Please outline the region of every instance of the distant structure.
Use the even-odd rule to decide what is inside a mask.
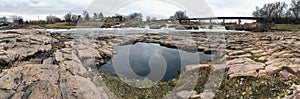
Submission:
[[[150,28],[159,29],[163,27],[175,27],[175,29],[186,30],[191,30],[206,29],[221,29],[232,30],[251,31],[256,31],[261,32],[270,30],[268,26],[264,24],[265,19],[264,18],[256,17],[207,17],[205,18],[183,18],[174,20],[172,19],[167,19],[153,20],[152,22],[156,24],[151,25],[150,23]],[[241,24],[242,20],[253,20],[249,23],[245,23]],[[222,22],[218,23],[213,23],[213,20],[222,20]],[[232,20],[237,20],[233,23],[232,24]],[[226,21],[228,20],[231,20],[231,22]]]
[[[208,17],[204,18],[192,18],[180,19],[176,19],[182,24],[191,24],[192,21],[196,21],[209,20],[210,25],[212,22],[212,20],[223,20],[222,24],[225,25],[227,19],[228,21],[229,19],[232,20],[234,19],[237,20],[237,24],[239,25],[241,24],[241,20],[256,20],[256,22],[261,22],[265,19],[257,17],[256,17]]]
[[[223,27],[224,25],[226,30],[236,30],[247,31],[262,32],[267,31],[271,28],[266,25],[263,23],[267,20],[266,19],[259,17],[208,17],[204,18],[191,18],[181,19],[177,19],[181,25],[188,25],[188,29],[196,27],[197,29],[197,25],[206,24],[208,23],[210,29],[211,27],[212,29],[214,22],[213,24],[212,20],[222,20],[221,26],[222,25]],[[255,22],[251,23],[247,23],[241,24],[242,20],[255,20]],[[226,23],[226,20],[237,20],[236,23]],[[205,23],[201,23],[201,21],[205,21],[207,20],[210,22]]]

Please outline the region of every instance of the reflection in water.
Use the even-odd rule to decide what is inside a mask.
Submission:
[[[201,52],[191,53],[184,51],[163,47],[158,44],[148,43],[137,43],[133,45],[122,46],[118,46],[114,48],[118,53],[113,56],[112,61],[106,64],[100,68],[100,71],[108,74],[121,76],[127,78],[132,78],[139,79],[148,78],[153,81],[155,82],[160,81],[168,81],[173,79],[177,77],[180,72],[183,71],[185,66],[193,64],[198,64],[203,61],[211,60],[211,55],[207,55]]]

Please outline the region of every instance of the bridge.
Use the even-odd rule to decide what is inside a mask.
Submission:
[[[186,23],[188,23],[192,20],[200,20],[198,21],[203,20],[210,20],[210,23],[212,23],[212,20],[218,20],[222,19],[224,24],[225,22],[225,20],[229,19],[233,20],[231,19],[235,19],[238,20],[238,24],[240,24],[241,20],[257,20],[255,21],[260,22],[264,20],[264,18],[258,17],[208,17],[204,18],[191,18],[181,19],[177,19],[182,25],[183,21]]]
[[[199,29],[199,25],[201,25],[200,21],[202,20],[209,20],[210,22],[209,28],[210,27],[211,27],[212,20],[223,20],[222,25],[224,25],[226,29],[233,30],[238,30],[255,31],[264,31],[268,30],[268,27],[267,27],[262,24],[257,24],[260,23],[262,23],[268,21],[268,19],[260,17],[206,17],[202,18],[193,18],[179,19],[173,20],[175,19],[166,19],[154,20],[151,22],[159,23],[161,25],[165,24],[169,22],[173,22],[177,21],[178,23],[178,20],[180,24],[184,25],[184,28],[189,29],[195,29],[195,26],[198,30]],[[243,24],[242,26],[241,21],[242,20],[255,20],[257,23]],[[225,20],[237,20],[237,24],[226,24]],[[198,21],[200,22],[191,22],[193,21]]]

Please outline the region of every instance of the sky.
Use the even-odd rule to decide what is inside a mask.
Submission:
[[[8,16],[17,15],[22,16],[26,20],[30,20],[45,19],[47,15],[54,15],[62,18],[66,13],[71,12],[75,14],[81,14],[83,10],[88,10],[91,14],[95,12],[99,13],[102,12],[106,15],[113,15],[117,13],[124,15],[127,15],[134,12],[142,13],[144,17],[145,16],[154,16],[158,18],[167,18],[174,14],[177,10],[182,10],[187,12],[189,17],[202,17],[225,16],[252,16],[252,12],[254,11],[256,6],[262,7],[266,3],[271,3],[279,1],[285,2],[289,5],[291,0],[0,0],[0,16]]]

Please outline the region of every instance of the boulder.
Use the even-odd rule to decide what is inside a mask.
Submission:
[[[46,82],[38,81],[33,83],[28,86],[25,86],[27,87],[23,89],[23,92],[20,92],[16,93],[11,97],[17,99],[18,99],[26,97],[26,98],[31,99],[40,99],[44,98],[55,99],[63,98],[60,91],[58,86],[52,83]],[[24,90],[25,89],[27,90]]]
[[[240,58],[236,59],[229,61],[226,63],[227,67],[228,69],[229,67],[228,74],[230,78],[242,76],[243,78],[243,76],[252,77],[257,77],[258,73],[259,70],[263,68],[264,68],[265,64],[256,62],[248,58]]]
[[[190,98],[195,96],[197,92],[195,91],[183,91],[176,93],[176,95],[182,98]]]
[[[282,76],[282,77],[287,78],[291,76],[293,76],[293,74],[292,74],[286,70],[283,70],[278,73]]]
[[[268,61],[265,63],[266,65],[265,69],[268,74],[272,74],[280,71],[284,69],[283,68],[289,64],[288,59],[284,58],[277,58],[279,59],[275,59]]]
[[[211,65],[209,64],[200,64],[196,65],[189,65],[185,67],[185,71],[188,72],[186,71],[191,71],[196,69],[207,68],[211,67]]]
[[[34,57],[38,57],[42,52],[49,52],[52,48],[51,43],[53,42],[57,42],[57,40],[52,38],[52,37],[42,34],[37,34],[36,35],[37,31],[31,30],[25,30],[23,31],[19,30],[21,31],[5,33],[1,34],[0,39],[3,40],[7,40],[11,43],[5,43],[5,42],[0,44],[0,65],[5,66],[6,66],[10,65],[16,61],[23,60],[27,60]]]
[[[240,55],[247,53],[246,52],[242,50],[238,50],[234,51],[230,51],[228,54],[229,56]]]

